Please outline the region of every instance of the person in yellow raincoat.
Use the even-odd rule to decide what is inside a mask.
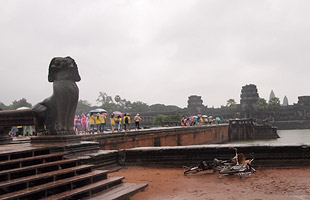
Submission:
[[[94,130],[96,122],[96,118],[93,114],[92,112],[89,117],[90,131],[92,133],[94,133]]]
[[[121,130],[122,122],[122,117],[120,116],[118,116],[116,120],[116,121],[118,124],[118,132],[122,131]]]
[[[104,132],[104,127],[106,123],[106,117],[103,113],[99,115],[100,123],[100,129],[97,131],[101,131],[99,132],[102,133]]]
[[[115,121],[116,119],[113,113],[110,117],[110,121],[112,133],[114,133],[115,127]]]
[[[100,126],[101,124],[100,115],[101,114],[97,113],[95,121],[96,122],[97,132],[98,134],[100,131]]]

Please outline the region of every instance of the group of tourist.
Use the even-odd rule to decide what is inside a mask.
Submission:
[[[110,120],[111,127],[112,133],[114,132],[116,127],[117,127],[117,131],[120,132],[123,130],[128,131],[130,130],[130,126],[131,122],[130,114],[128,113],[121,116],[122,115],[117,115],[117,117],[113,114],[111,115]],[[138,112],[134,118],[133,120],[135,124],[135,130],[139,130],[140,128],[140,123],[142,120]]]
[[[206,125],[210,124],[208,125],[216,124],[216,125],[220,124],[221,120],[220,117],[216,117],[214,120],[212,116],[209,117],[205,116],[198,115],[196,116],[189,116],[191,117],[182,116],[181,121],[181,126],[195,126],[199,125],[200,126],[204,124]]]
[[[87,114],[87,117],[83,112],[80,118],[79,114],[75,116],[74,123],[74,128],[77,134],[81,133],[79,134],[88,133],[104,133],[107,123],[107,114],[105,113],[93,113]],[[113,134],[117,129],[117,132],[121,132],[122,130],[129,131],[130,129],[131,121],[130,114],[128,113],[121,115],[120,114],[116,115],[112,113],[109,120],[111,126],[111,130]],[[140,128],[140,123],[142,119],[139,114],[136,114],[136,115],[133,120],[135,124],[135,130],[139,130]]]

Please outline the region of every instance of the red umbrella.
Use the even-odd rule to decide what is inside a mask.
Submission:
[[[115,117],[122,116],[123,116],[123,113],[119,111],[114,111],[113,113]]]

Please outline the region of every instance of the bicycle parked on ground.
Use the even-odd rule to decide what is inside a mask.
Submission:
[[[238,151],[235,147],[231,147],[229,148],[235,150],[235,155],[232,159],[226,160],[220,160],[215,158],[212,162],[202,161],[196,166],[189,167],[183,166],[184,170],[184,175],[193,174],[208,170],[213,170],[213,173],[216,173],[217,171],[221,174],[226,175],[231,175],[235,174],[240,175],[249,175],[256,172],[256,170],[252,167],[252,163],[254,159],[253,154],[251,154],[252,158],[251,160],[245,160],[245,156],[241,153],[238,153]]]

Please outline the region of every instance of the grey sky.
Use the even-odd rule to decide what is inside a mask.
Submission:
[[[297,103],[298,96],[309,95],[310,31],[310,1],[260,0],[185,0],[94,0],[90,1],[74,0],[0,0],[0,48],[1,58],[0,101],[8,105],[14,100],[25,98],[34,105],[52,94],[52,84],[47,81],[48,65],[53,57],[71,56],[77,63],[82,80],[78,84],[80,91],[80,99],[87,100],[94,105],[100,91],[104,91],[113,96],[118,95],[132,101],[139,100],[149,104],[161,103],[185,107],[189,96],[194,94],[202,96],[205,105],[218,107],[226,104],[228,99],[233,98],[239,104],[241,88],[247,84],[257,84],[259,95],[267,100],[272,89],[281,101],[286,94],[290,104]]]

